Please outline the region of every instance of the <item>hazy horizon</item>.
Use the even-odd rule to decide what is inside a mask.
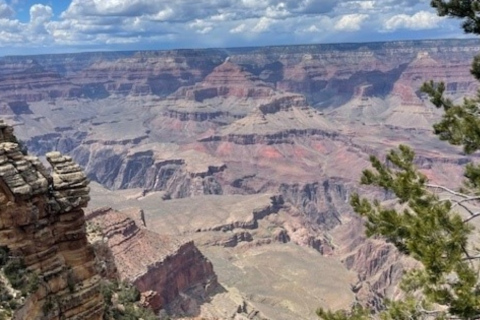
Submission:
[[[480,40],[475,37],[470,37],[468,38],[448,38],[426,39],[405,39],[397,40],[375,41],[343,42],[317,43],[284,44],[274,45],[241,46],[233,47],[202,47],[188,48],[186,47],[159,49],[118,50],[105,48],[106,49],[80,51],[64,52],[21,54],[12,54],[0,55],[0,58],[13,57],[21,57],[53,55],[73,55],[77,54],[114,53],[114,52],[121,53],[152,52],[175,51],[202,50],[206,51],[211,50],[233,50],[250,49],[271,48],[292,47],[315,46],[333,46],[350,45],[373,44],[409,42],[418,42],[441,41],[478,41],[480,46]]]

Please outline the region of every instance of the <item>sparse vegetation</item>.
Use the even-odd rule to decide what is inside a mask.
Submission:
[[[138,304],[140,298],[140,294],[136,288],[132,285],[121,281],[120,283],[103,280],[101,284],[101,290],[105,303],[105,309],[104,320],[134,320],[138,319],[149,320],[155,320],[157,319],[152,310],[144,308]]]
[[[398,150],[393,150],[388,153],[385,162],[381,162],[377,157],[371,156],[370,161],[374,170],[364,170],[360,183],[381,188],[397,198],[397,206],[384,206],[377,200],[371,201],[356,194],[352,195],[351,202],[354,211],[366,218],[367,235],[371,237],[382,237],[396,246],[398,250],[420,262],[422,267],[406,272],[401,284],[406,296],[400,301],[384,301],[384,311],[376,315],[370,310],[357,306],[348,311],[332,312],[320,309],[316,312],[320,317],[327,320],[365,319],[378,318],[386,320],[419,319],[480,319],[480,282],[479,251],[471,236],[474,228],[470,222],[480,216],[478,211],[472,210],[472,206],[480,206],[480,164],[471,164],[467,166],[464,175],[466,179],[464,185],[457,191],[450,187],[430,185],[425,175],[419,172],[414,165],[414,152],[406,146],[400,146]],[[441,139],[455,145],[463,146],[464,153],[470,154],[480,150],[480,90],[477,97],[464,100],[463,104],[457,105],[444,96],[445,84],[429,82],[422,87],[422,91],[429,95],[434,106],[445,110],[440,122],[434,125],[434,131]],[[432,0],[431,5],[437,9],[439,15],[464,19],[462,26],[466,33],[480,34],[480,2],[451,0],[452,1]],[[476,79],[480,81],[480,55],[473,60],[471,73]],[[450,196],[439,197],[439,190]],[[459,211],[460,207],[467,216],[462,216]]]
[[[70,293],[73,293],[75,290],[75,283],[76,283],[74,274],[71,268],[70,267],[67,271],[67,286],[69,290]]]
[[[46,315],[50,313],[53,309],[55,305],[54,306],[54,302],[51,296],[48,296],[45,301],[42,307],[42,312]]]
[[[23,303],[23,299],[29,294],[35,292],[38,288],[40,279],[39,279],[38,274],[28,271],[22,258],[13,256],[11,254],[7,247],[0,247],[0,268],[2,275],[0,278],[0,320],[10,318],[14,310],[18,308]]]
[[[37,273],[33,272],[29,275],[28,279],[27,292],[30,293],[30,294],[36,292],[39,287],[40,279]]]
[[[14,289],[20,290],[28,284],[28,277],[26,268],[22,259],[17,257],[11,257],[3,267],[3,271],[5,276],[9,281],[11,285]]]
[[[87,221],[86,224],[87,232],[89,233],[98,234],[102,234],[102,230],[99,224],[98,223],[90,222],[92,221]]]

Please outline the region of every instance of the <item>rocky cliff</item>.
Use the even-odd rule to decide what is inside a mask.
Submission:
[[[86,238],[83,207],[87,205],[89,198],[88,180],[79,167],[71,159],[56,152],[47,154],[47,159],[52,167],[51,175],[37,158],[22,154],[11,127],[0,121],[0,212],[1,226],[0,245],[7,248],[11,256],[21,260],[28,271],[37,275],[38,284],[27,297],[23,304],[14,312],[13,319],[103,319],[103,298],[100,293],[98,283],[99,277],[94,267],[94,253]]]
[[[217,279],[210,261],[204,257],[191,241],[180,241],[168,236],[163,236],[146,229],[144,225],[138,225],[143,219],[135,221],[130,210],[130,214],[113,210],[109,208],[103,208],[92,212],[87,216],[87,220],[99,234],[93,234],[93,242],[105,241],[112,254],[120,279],[134,284],[143,295],[144,303],[158,312],[161,308],[171,312],[171,305],[182,296],[189,296],[200,304],[218,287]],[[176,313],[194,314],[196,310],[172,310]]]

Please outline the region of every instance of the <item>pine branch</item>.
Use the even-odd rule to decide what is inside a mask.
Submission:
[[[478,201],[480,200],[480,196],[473,196],[475,197],[471,197],[465,198],[461,200],[451,200],[456,206],[457,204],[460,205],[462,203],[472,201]]]
[[[425,186],[431,188],[436,189],[440,189],[456,196],[463,197],[461,198],[466,198],[470,200],[471,196],[470,198],[468,195],[458,192],[455,191],[446,187],[439,185],[429,184],[425,184]]]
[[[438,316],[444,313],[446,311],[442,310],[427,310],[420,306],[418,307],[417,308],[418,312],[425,315],[430,316]]]
[[[427,187],[432,188],[439,189],[447,192],[458,197],[459,197],[463,198],[461,200],[449,199],[443,199],[439,201],[451,201],[453,204],[452,209],[457,205],[461,207],[465,210],[471,215],[467,218],[462,221],[466,223],[480,216],[480,212],[475,212],[473,211],[468,207],[464,204],[465,202],[476,201],[480,200],[480,196],[476,196],[472,197],[460,192],[455,191],[446,187],[439,185],[430,184],[426,184]]]
[[[478,256],[469,256],[471,255],[468,256],[463,259],[464,261],[468,261],[480,259],[480,255]]]
[[[470,217],[466,219],[463,220],[464,223],[468,222],[479,216],[480,216],[480,212],[475,212],[473,211],[468,207],[464,204],[462,203],[466,201],[462,201],[455,203],[457,204],[464,209],[470,214]],[[452,209],[454,207],[453,205]]]
[[[480,216],[480,212],[474,212],[476,213],[471,213],[471,216],[470,217],[463,220],[464,223],[466,223]]]

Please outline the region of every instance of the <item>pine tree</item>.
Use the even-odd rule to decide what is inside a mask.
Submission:
[[[472,204],[480,205],[480,164],[468,164],[465,169],[465,184],[457,191],[449,187],[437,186],[429,184],[427,178],[414,167],[414,153],[409,147],[402,145],[397,149],[389,152],[384,163],[372,155],[370,161],[374,170],[364,170],[361,179],[362,184],[379,187],[395,195],[398,201],[396,206],[384,206],[377,200],[371,201],[356,194],[352,195],[350,202],[355,212],[365,218],[367,237],[381,237],[393,244],[403,253],[419,261],[423,266],[405,273],[401,285],[406,297],[400,301],[385,301],[385,310],[374,316],[371,311],[360,306],[355,306],[349,311],[341,311],[333,312],[322,309],[317,310],[318,316],[326,320],[400,319],[480,319],[480,271],[479,264],[480,256],[471,240],[472,232],[479,232],[472,227],[471,221],[480,216],[480,212],[476,212],[471,209]],[[480,150],[480,90],[475,98],[465,98],[462,104],[457,105],[444,96],[445,84],[430,81],[422,86],[422,91],[428,94],[433,105],[444,110],[440,123],[434,124],[434,133],[441,139],[455,145],[462,146],[465,153],[470,154]],[[458,18],[462,20],[462,28],[467,33],[480,34],[480,1],[476,0],[431,0],[431,6],[435,8],[439,16]],[[473,59],[471,73],[480,82],[480,55]],[[438,197],[438,190],[452,196],[446,199]],[[458,213],[460,208],[467,213],[468,217],[463,217]]]

